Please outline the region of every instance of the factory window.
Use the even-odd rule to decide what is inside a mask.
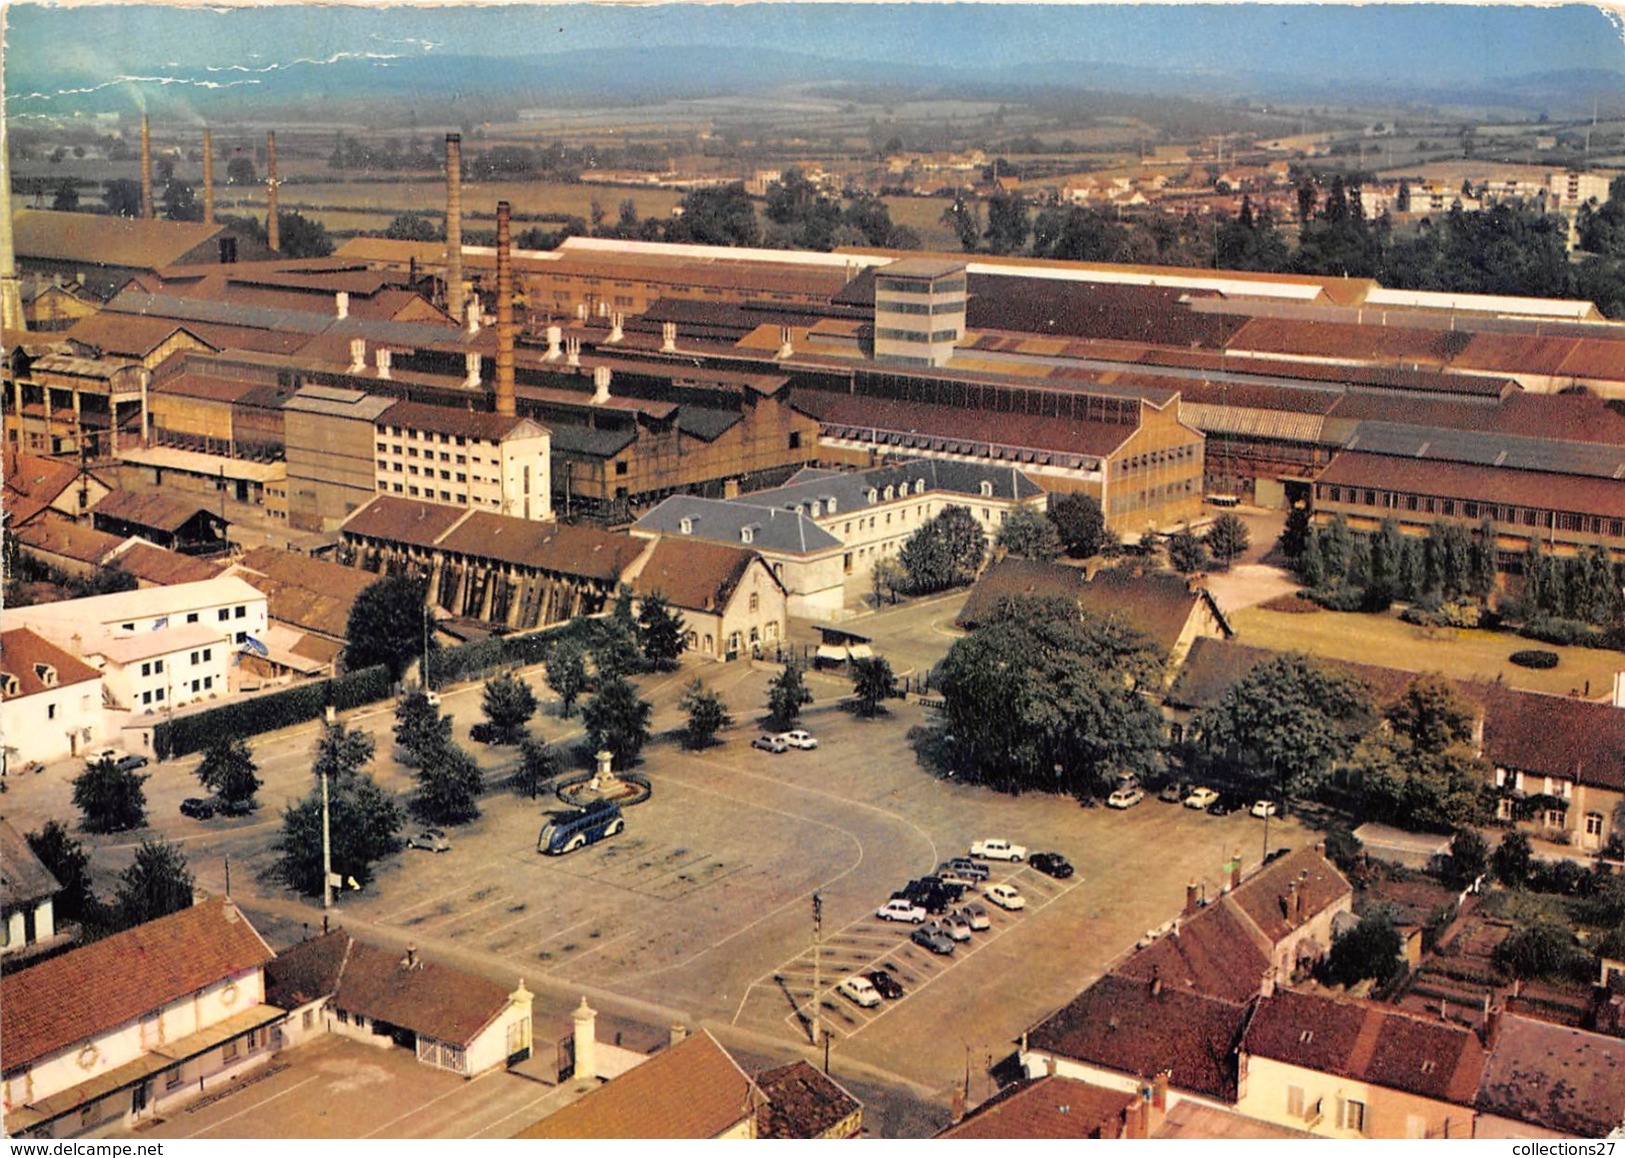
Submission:
[[[415,465],[410,465],[406,468],[408,474],[415,477],[419,474],[419,468]]]
[[[403,464],[399,462],[395,462],[391,464],[392,473],[401,473],[403,470]]]
[[[149,690],[143,692],[142,699],[142,704],[150,704],[152,701],[152,692]]]
[[[197,650],[190,653],[189,661],[193,666],[197,665],[200,661],[200,654]]]
[[[460,472],[456,474],[456,481],[459,483],[467,483],[467,478],[466,474]]]
[[[443,501],[451,501],[451,495],[449,491],[442,490],[440,492],[440,496]]]
[[[465,436],[459,435],[455,437],[455,445],[460,446],[466,445],[466,440]]]
[[[438,472],[441,480],[449,481],[451,477],[451,472],[447,470],[442,470]]]
[[[212,659],[212,648],[205,648],[202,653],[202,658],[204,662],[210,662]]]
[[[380,453],[387,453],[387,444],[381,441],[376,443],[376,450]]]
[[[439,457],[439,461],[446,462],[451,462],[451,456],[449,452],[440,452]]]
[[[622,460],[615,463],[615,472],[617,476],[625,476],[628,472],[630,464],[626,461]]]
[[[408,493],[410,497],[419,497],[419,488],[416,486],[408,486]]]
[[[457,455],[455,460],[458,465],[465,465],[467,461],[467,455]]]
[[[401,483],[395,483],[393,486],[393,493],[399,494],[403,492],[403,487]]]
[[[788,448],[793,450],[801,448],[801,432],[797,431],[791,431],[788,436]]]
[[[456,501],[459,503],[464,503],[468,502],[466,493],[460,493],[456,495]]]
[[[414,458],[418,458],[418,451],[416,447],[408,447],[406,450],[407,457]]]

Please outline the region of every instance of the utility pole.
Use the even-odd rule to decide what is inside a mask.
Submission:
[[[821,894],[816,892],[812,895],[814,976],[813,983],[813,1016],[811,1025],[812,1041],[815,1046],[819,1043],[823,1028],[821,998],[821,948],[822,902]]]
[[[333,907],[331,857],[328,774],[324,771],[321,776],[322,804],[322,847],[323,869],[323,910],[329,910]]]

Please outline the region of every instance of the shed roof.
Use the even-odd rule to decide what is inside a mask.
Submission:
[[[229,522],[201,503],[175,497],[160,491],[143,491],[112,490],[97,503],[92,512],[94,519],[114,519],[137,526],[174,533],[179,531],[201,513],[211,519],[224,523]]]
[[[631,564],[648,548],[646,543],[623,533],[612,533],[588,526],[536,521],[475,510],[441,537],[436,545],[447,551],[512,563],[529,568],[605,582],[618,582]]]
[[[1454,462],[1424,461],[1397,456],[1346,451],[1339,453],[1316,480],[1321,484],[1351,486],[1485,503],[1520,506],[1616,518],[1625,507],[1625,477],[1618,479],[1569,475]]]
[[[159,219],[128,218],[99,214],[26,209],[13,213],[14,244],[18,257],[92,265],[154,270],[176,262],[226,229],[222,226],[196,222],[177,222]]]

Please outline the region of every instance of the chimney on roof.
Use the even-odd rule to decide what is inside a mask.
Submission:
[[[1493,1004],[1490,995],[1486,994],[1482,1031],[1482,1039],[1485,1050],[1491,1050],[1495,1049],[1502,1026],[1503,1008],[1498,1004]]]
[[[516,412],[514,361],[514,347],[513,290],[511,264],[511,205],[504,200],[497,203],[496,308],[497,345],[495,376],[495,410],[499,415],[514,416]]]
[[[202,175],[203,191],[203,211],[205,224],[214,225],[215,219],[214,183],[212,132],[207,126],[202,129],[203,171]]]
[[[446,309],[454,318],[461,316],[464,298],[460,194],[461,161],[460,152],[460,133],[448,133],[445,138],[446,154],[446,244],[447,248],[446,287]]]
[[[376,372],[379,379],[387,380],[391,378],[391,366],[392,358],[390,349],[380,347],[374,351],[375,356]]]
[[[150,126],[147,115],[143,114],[141,121],[140,134],[140,214],[143,219],[151,219],[155,216]]]
[[[587,302],[579,302],[576,308],[575,315],[577,322],[585,322],[589,316],[589,308]]]
[[[951,1090],[950,1099],[950,1125],[956,1124],[964,1119],[966,1112],[966,1099],[963,1089],[957,1086]]]
[[[624,314],[617,311],[611,315],[611,331],[606,341],[611,344],[623,341],[624,337],[623,327],[624,319]]]
[[[1276,990],[1277,973],[1275,965],[1270,965],[1264,972],[1261,978],[1259,992],[1259,996],[1263,998],[1270,998]]]
[[[335,313],[335,317],[342,320],[348,318],[349,306],[349,296],[347,292],[343,291],[339,291],[334,294]]]
[[[580,1004],[573,1012],[574,1028],[574,1040],[575,1078],[579,1081],[595,1081],[598,1076],[596,1061],[596,1012],[587,1003],[584,994]]]
[[[480,304],[477,298],[471,296],[465,304],[464,310],[465,326],[466,332],[471,336],[476,334],[481,330],[480,319]]]
[[[421,969],[422,964],[417,957],[415,945],[409,944],[406,948],[404,957],[400,963],[400,967],[404,970],[416,970]]]
[[[465,354],[465,376],[464,387],[473,389],[479,386],[481,378],[482,359],[480,354],[474,351],[470,351]]]
[[[611,367],[599,365],[593,369],[594,391],[592,403],[596,405],[603,404],[610,399],[610,384],[612,376]]]
[[[686,1040],[688,1033],[687,1027],[680,1022],[674,1022],[670,1027],[669,1031],[668,1046],[675,1046]]]
[[[1056,1058],[1052,1055],[1045,1056],[1045,1066],[1047,1076],[1052,1077],[1056,1076],[1058,1069],[1058,1063]]]
[[[1149,986],[1150,995],[1154,997],[1160,996],[1163,986],[1162,980],[1160,976],[1160,967],[1154,964],[1152,968],[1152,974]]]
[[[580,356],[581,342],[579,337],[572,336],[566,339],[566,365],[573,367],[581,366]]]
[[[673,322],[662,323],[662,342],[661,351],[669,353],[676,352],[677,325]]]
[[[562,327],[555,325],[549,325],[546,329],[546,338],[548,347],[543,359],[547,361],[555,361],[562,357],[561,343],[562,339]]]
[[[1300,924],[1304,921],[1305,899],[1307,890],[1306,886],[1297,889],[1296,894],[1295,909],[1296,907],[1295,922]]]
[[[267,243],[273,251],[280,251],[280,232],[277,193],[278,180],[276,164],[275,131],[267,131]]]
[[[781,360],[793,357],[792,330],[789,326],[779,328],[780,345],[775,357]]]
[[[1198,883],[1193,877],[1187,885],[1185,904],[1183,911],[1183,915],[1191,915],[1198,911],[1199,891]]]
[[[1171,1074],[1170,1070],[1162,1070],[1157,1073],[1153,1080],[1151,1092],[1151,1100],[1152,1108],[1160,1114],[1166,1112],[1168,1090]]]
[[[366,339],[357,337],[350,340],[350,355],[351,361],[348,369],[348,373],[357,374],[364,372],[366,365]]]

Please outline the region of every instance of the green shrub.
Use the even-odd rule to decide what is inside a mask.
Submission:
[[[391,698],[393,691],[387,668],[377,665],[328,680],[312,682],[156,724],[153,745],[160,758],[178,757],[205,750],[220,741],[257,735],[322,717],[329,703],[340,712]]]
[[[1532,669],[1547,670],[1556,667],[1559,661],[1558,655],[1553,652],[1536,649],[1529,649],[1512,653],[1509,657],[1509,661],[1516,665]]]

